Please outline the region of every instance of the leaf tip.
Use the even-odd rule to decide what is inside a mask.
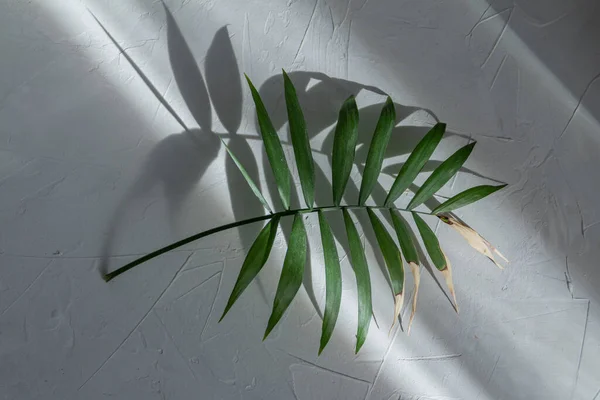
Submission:
[[[439,130],[443,133],[445,132],[447,125],[447,124],[442,122],[438,122],[434,125],[433,129]]]
[[[247,74],[245,73],[244,72],[244,76],[251,90],[254,91],[255,89],[253,84],[251,80]]]
[[[220,323],[228,313],[231,308],[233,305],[233,303],[228,302],[228,303],[225,308],[219,320],[217,321]]]
[[[345,100],[344,104],[349,106],[353,108],[356,108],[356,99],[354,94],[352,94]]]
[[[496,248],[492,246],[491,246],[494,253],[495,253],[500,257],[507,263],[510,263],[510,261]]]
[[[262,339],[263,343],[265,341],[271,332],[272,331],[272,327],[268,326],[266,330]]]
[[[416,312],[418,294],[420,282],[420,270],[417,264],[413,262],[409,262],[410,267],[414,277],[414,292],[413,297],[412,308],[410,317],[407,330],[407,336],[411,335],[410,334],[411,328]]]
[[[395,298],[394,315],[392,324],[388,333],[388,336],[391,335],[393,328],[398,320],[400,316],[401,311],[403,304],[404,299],[403,294],[403,292],[399,292],[401,293],[395,295]]]

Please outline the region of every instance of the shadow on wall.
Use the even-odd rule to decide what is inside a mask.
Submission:
[[[170,11],[166,8],[169,59],[178,88],[199,129],[189,129],[147,78],[112,37],[111,39],[160,101],[182,126],[182,132],[169,135],[155,146],[149,154],[136,180],[113,213],[103,245],[100,272],[106,274],[114,243],[118,238],[123,218],[138,200],[156,187],[161,187],[167,201],[170,223],[173,233],[177,232],[177,223],[182,206],[219,152],[221,147],[219,137],[228,139],[228,146],[240,160],[256,184],[261,188],[257,163],[249,143],[255,137],[238,133],[242,118],[243,92],[239,69],[227,29],[223,27],[216,32],[206,57],[205,66],[206,83],[191,51]],[[332,78],[318,72],[291,72],[289,75],[296,87],[299,100],[307,117],[307,127],[310,138],[330,128],[321,148],[312,150],[326,155],[330,166],[333,137],[333,126],[337,120],[339,107],[348,96],[365,90],[385,96],[380,89],[341,79]],[[226,156],[226,173],[233,213],[236,220],[264,214],[263,205],[253,196],[235,196],[246,185],[234,163]],[[288,120],[283,97],[283,75],[277,75],[268,79],[260,88],[261,96],[270,114],[276,130],[280,130]],[[372,105],[360,109],[359,142],[355,160],[360,170],[364,164],[373,129],[379,116],[381,105]],[[396,126],[392,135],[401,136],[403,140],[391,140],[385,158],[408,154],[427,132],[429,128],[413,126]],[[322,206],[332,204],[330,190],[330,183],[324,170],[316,163],[316,204]],[[305,269],[304,286],[315,310],[322,316],[312,284],[310,258]],[[331,227],[338,241],[348,253],[345,227],[341,218],[330,218]],[[401,121],[416,111],[425,111],[437,120],[430,110],[395,103],[397,119]],[[365,214],[355,213],[372,248],[379,248]],[[277,190],[267,158],[263,156],[267,187],[272,199],[278,199]],[[357,201],[359,189],[350,180],[344,196],[347,203],[352,204]],[[211,103],[226,132],[214,132],[212,128],[212,112]],[[386,195],[385,190],[378,183],[371,196],[376,203],[382,203]],[[254,239],[254,233],[240,236],[244,247],[249,247]],[[424,265],[441,290],[445,293],[432,267],[424,261]],[[288,242],[291,221],[285,220],[281,222],[285,238]],[[378,264],[391,287],[383,259],[376,253]],[[396,164],[385,168],[383,172],[395,175],[401,167]],[[425,167],[425,171],[432,171],[441,162],[431,161]],[[264,302],[270,304],[261,282],[257,280]],[[292,207],[300,206],[297,193],[293,192]],[[425,204],[432,209],[440,203],[433,199]],[[475,371],[469,372],[481,380],[486,379]],[[462,171],[476,175],[473,171],[463,168]],[[462,135],[450,132],[447,136]],[[427,260],[421,251],[421,260]],[[286,135],[285,143],[291,143]]]
[[[550,7],[540,6],[540,3],[520,0],[487,0],[488,6],[474,28],[493,19],[498,19],[501,26],[510,28],[526,46],[570,92],[575,99],[580,99],[577,108],[585,108],[596,121],[600,121],[600,108],[594,106],[593,102],[589,103],[585,96],[592,85],[597,84],[600,77],[596,67],[600,61],[600,54],[597,50],[597,39],[600,35],[600,26],[597,22],[600,11],[600,4],[594,1],[586,0],[567,2],[554,2]],[[560,32],[561,40],[548,40],[552,35],[556,36],[556,32]],[[575,19],[579,24],[574,24]]]

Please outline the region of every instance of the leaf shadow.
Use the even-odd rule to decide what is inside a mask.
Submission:
[[[169,56],[176,82],[187,105],[201,129],[189,129],[170,106],[161,93],[100,22],[96,19],[113,43],[126,58],[141,78],[157,98],[182,126],[183,132],[170,134],[155,145],[146,157],[140,170],[132,185],[116,207],[109,221],[106,235],[102,245],[99,271],[102,275],[108,272],[108,264],[121,228],[129,211],[140,204],[141,200],[157,187],[162,189],[167,205],[168,216],[172,234],[176,234],[182,207],[209,166],[215,160],[220,148],[220,140],[211,132],[211,109],[207,90],[189,49],[171,14],[165,6],[167,17],[167,35]]]

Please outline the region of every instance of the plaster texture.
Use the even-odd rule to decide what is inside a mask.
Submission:
[[[165,0],[165,4],[150,0],[7,0],[0,2],[0,399],[73,399],[334,399],[401,400],[501,399],[600,400],[600,205],[600,52],[598,48],[600,4],[593,0],[452,0]],[[353,92],[361,110],[361,145],[356,157],[362,161],[385,92],[392,96],[403,119],[395,131],[374,200],[381,199],[408,152],[438,118],[448,124],[449,134],[433,156],[438,162],[472,139],[479,142],[464,169],[439,193],[447,197],[476,184],[507,182],[511,186],[486,200],[456,212],[513,261],[501,272],[445,226],[434,226],[452,263],[461,315],[456,315],[432,274],[423,269],[417,316],[410,336],[396,329],[388,336],[394,306],[365,214],[353,214],[361,224],[374,287],[374,318],[362,352],[353,355],[356,324],[355,284],[343,241],[339,245],[344,281],[341,314],[329,347],[317,358],[324,295],[322,252],[315,216],[306,217],[312,256],[303,286],[285,317],[265,342],[261,342],[284,255],[291,221],[283,223],[267,266],[221,324],[217,323],[245,255],[260,226],[247,226],[206,238],[136,268],[106,285],[97,269],[113,269],[142,254],[196,232],[263,213],[214,134],[222,135],[271,199],[278,199],[258,136],[253,105],[241,73],[246,72],[259,87],[291,159],[280,68],[285,68],[298,86],[318,164],[317,203],[331,202],[325,176],[330,176],[331,131],[340,103]],[[104,33],[92,12],[145,74],[142,78]],[[146,78],[179,118],[175,118],[149,89]],[[339,216],[329,215],[338,236],[343,225]],[[350,185],[347,200],[357,197],[356,185]],[[361,169],[355,166],[351,180],[359,182]]]

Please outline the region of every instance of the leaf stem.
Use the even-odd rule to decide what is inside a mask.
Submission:
[[[374,206],[364,206],[356,205],[336,206],[332,205],[319,207],[280,211],[275,213],[264,215],[227,224],[198,233],[178,241],[154,251],[131,262],[109,273],[103,275],[103,279],[107,282],[138,265],[192,242],[222,231],[270,219],[276,216],[283,217],[290,216],[299,213],[313,213],[319,211],[325,212],[345,209],[387,209],[405,212],[413,212],[425,215],[435,215],[430,213],[410,210],[392,207]]]

